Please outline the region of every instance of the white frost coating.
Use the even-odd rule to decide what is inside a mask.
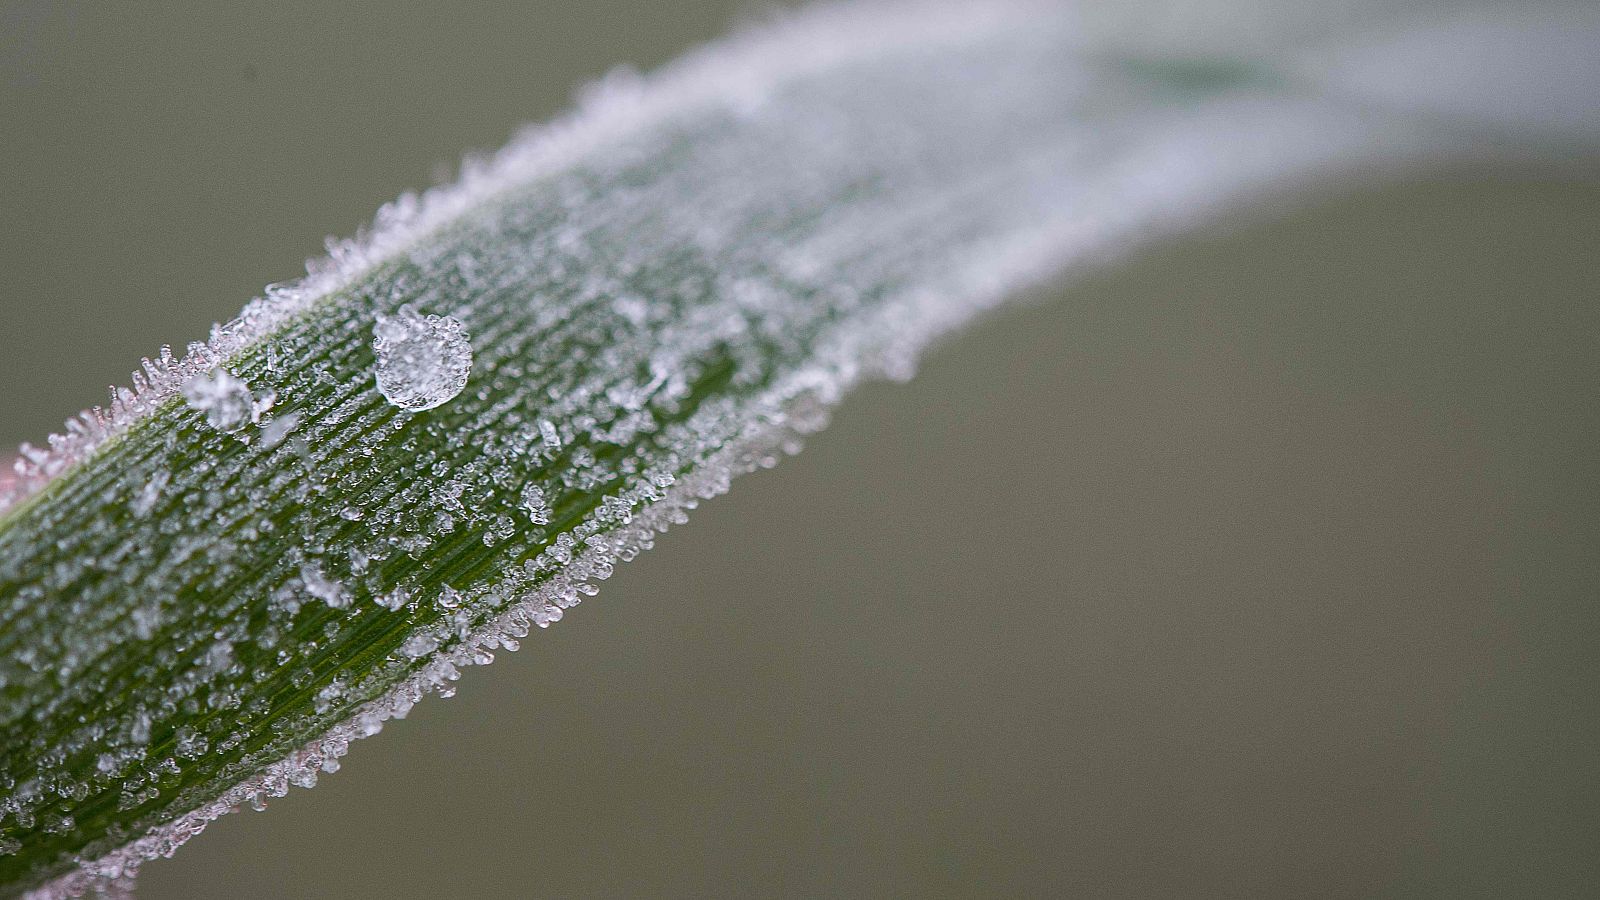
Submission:
[[[537,589],[490,622],[469,632],[451,647],[440,652],[438,638],[427,634],[413,635],[400,650],[407,657],[420,658],[435,653],[426,665],[383,697],[362,705],[350,718],[258,775],[240,782],[219,797],[99,859],[80,862],[80,868],[27,895],[40,900],[81,896],[93,890],[131,890],[140,865],[154,858],[168,858],[213,821],[248,804],[257,811],[265,810],[268,798],[285,797],[290,786],[314,786],[318,772],[336,772],[351,742],[378,734],[389,719],[404,719],[417,702],[429,694],[453,695],[460,668],[492,662],[495,650],[515,651],[532,627],[545,627],[562,618],[563,610],[579,603],[578,594],[594,594],[590,580],[605,580],[616,563],[631,560],[640,552],[651,548],[657,535],[687,520],[687,513],[702,502],[727,492],[730,477],[762,468],[780,452],[798,452],[801,433],[792,427],[770,424],[770,418],[782,418],[782,409],[771,409],[768,424],[753,424],[744,437],[715,454],[702,471],[681,480],[623,528],[587,542],[558,578]],[[827,423],[825,417],[808,418],[806,431],[818,430]]]
[[[468,382],[472,366],[472,352],[468,336],[459,320],[448,316],[420,315],[410,307],[402,307],[395,316],[379,317],[374,327],[375,377],[379,391],[390,402],[403,409],[419,411],[435,408],[458,396]]]
[[[739,91],[755,106],[779,84],[812,72],[908,47],[929,47],[981,40],[984,35],[1027,23],[1040,15],[1058,16],[1072,4],[1035,0],[986,0],[982,4],[945,0],[883,0],[879,2],[840,2],[818,5],[804,14],[692,52],[644,80],[620,71],[584,93],[578,111],[548,124],[530,127],[490,159],[468,158],[457,182],[418,194],[407,193],[380,209],[372,228],[350,240],[330,241],[326,258],[308,260],[306,277],[270,287],[230,322],[212,326],[209,341],[190,343],[179,360],[166,348],[132,375],[132,388],[114,388],[108,406],[94,407],[67,420],[63,431],[49,436],[46,449],[24,442],[9,476],[0,480],[0,515],[37,492],[54,477],[171,399],[184,383],[258,342],[328,295],[357,281],[377,265],[484,200],[556,169],[620,135],[644,129],[685,109],[726,102],[730,90]],[[1328,52],[1317,66],[1338,69],[1339,53]]]
[[[850,387],[873,376],[906,377],[928,343],[1032,282],[1068,266],[1114,253],[1297,175],[1402,149],[1363,118],[1314,101],[1241,91],[1198,107],[1174,106],[1118,119],[1113,156],[1049,156],[1035,161],[1043,175],[910,193],[908,203],[842,204],[839,222],[782,246],[782,276],[830,291],[825,300],[850,311],[851,285],[812,276],[846,266],[894,272],[896,247],[875,246],[867,264],[855,259],[863,236],[915,240],[929,228],[961,218],[939,215],[953,204],[987,203],[1006,214],[1000,229],[933,238],[935,247],[963,246],[931,264],[908,250],[913,269],[934,268],[925,278],[863,282],[894,286],[888,297],[838,328],[820,330],[799,364],[778,369],[739,405],[706,409],[663,437],[682,449],[682,465],[630,470],[625,485],[520,569],[502,573],[498,582],[414,597],[403,587],[376,599],[379,607],[443,609],[446,622],[411,635],[393,654],[398,672],[421,666],[380,699],[364,704],[320,738],[191,812],[51,883],[42,894],[54,896],[130,879],[142,860],[170,853],[212,819],[246,802],[255,807],[336,768],[350,741],[374,733],[429,692],[449,694],[462,666],[487,663],[497,648],[514,649],[531,628],[554,623],[618,563],[630,559],[700,502],[726,491],[731,477],[772,464],[825,422],[828,411]],[[492,194],[537,177],[570,155],[699,103],[725,103],[728,84],[741,86],[736,111],[759,119],[765,99],[796,75],[913,46],[934,59],[1018,31],[1037,32],[1039,7],[1001,3],[834,8],[694,57],[657,78],[595,94],[576,117],[542,136],[524,139],[456,185],[382,214],[374,236],[340,248],[298,288],[274,291],[190,356],[201,374],[331,290]],[[676,374],[672,352],[723,333],[735,344],[749,316],[782,340],[784,316],[803,317],[806,294],[783,296],[731,260],[704,318],[684,323],[644,359],[649,377],[608,377],[640,369],[630,364],[562,390],[551,384],[549,418],[529,419],[507,457],[569,458],[551,491],[588,491],[598,484],[596,445],[623,445],[648,429],[651,395],[675,402],[689,391]],[[515,493],[518,475],[463,470],[442,460],[415,486],[430,517],[390,549],[417,555],[479,514],[486,483]],[[323,556],[302,561],[285,609],[308,596],[340,608],[350,597],[327,573],[335,563]],[[87,426],[46,452],[29,454],[21,472],[40,480],[94,445]],[[130,416],[152,409],[185,363],[153,364],[122,409]],[[617,296],[618,284],[593,288],[635,329],[659,317],[654,297]],[[716,230],[714,216],[696,233],[710,259],[741,245]],[[315,416],[289,443],[317,444],[312,436],[333,416],[362,415],[357,403]],[[688,185],[718,187],[716,158],[686,165]],[[196,649],[205,670],[248,662],[209,643]],[[376,506],[359,515],[332,517],[344,534],[384,516]],[[338,681],[318,691],[318,706],[337,707],[349,686]],[[694,193],[696,215],[742,199]],[[681,183],[632,208],[660,211]],[[273,483],[272,490],[311,492],[317,487],[299,479]],[[482,626],[469,613],[475,608],[506,609]],[[511,541],[517,525],[496,523],[489,537]],[[150,738],[149,718],[139,711],[145,725],[131,735],[134,745]],[[464,276],[480,269],[470,259],[451,263]],[[204,553],[207,547],[180,546],[172,555]],[[1025,158],[1003,174],[1033,171]],[[803,200],[806,172],[793,172]],[[846,158],[850,148],[820,148]]]
[[[393,611],[403,609],[411,600],[409,593],[404,588],[399,588],[375,598],[375,603]]]
[[[668,118],[682,110],[724,102],[730,88],[742,89],[754,99],[778,84],[804,74],[905,47],[930,47],[977,38],[1060,6],[1044,0],[991,0],[979,5],[938,0],[895,0],[879,3],[844,3],[820,6],[805,15],[692,52],[647,79],[611,77],[585,93],[577,111],[552,123],[528,128],[489,160],[467,159],[457,182],[418,194],[407,193],[379,210],[373,228],[351,239],[329,242],[327,257],[307,261],[307,275],[294,282],[270,286],[232,321],[212,327],[209,341],[190,343],[179,360],[167,348],[132,375],[132,387],[114,389],[108,406],[92,408],[68,420],[62,432],[50,435],[46,449],[23,443],[11,480],[0,483],[0,515],[34,494],[64,470],[171,399],[188,379],[206,372],[253,345],[329,295],[357,281],[377,265],[484,200],[560,167],[595,147]]]
[[[173,397],[183,383],[248,348],[330,294],[355,282],[374,267],[485,199],[555,169],[619,135],[645,128],[682,110],[726,100],[729,90],[739,90],[755,105],[777,85],[810,72],[903,48],[973,40],[1043,14],[1058,15],[1071,4],[1037,0],[986,0],[981,4],[946,0],[887,0],[819,5],[805,14],[691,53],[646,79],[617,74],[585,93],[577,112],[546,125],[530,127],[490,159],[467,159],[457,182],[418,194],[406,193],[380,210],[372,228],[352,239],[329,242],[327,257],[307,261],[308,274],[297,281],[271,286],[230,322],[213,326],[209,341],[190,343],[179,360],[166,348],[132,375],[132,387],[113,389],[108,406],[92,408],[66,421],[63,431],[49,436],[46,449],[23,443],[11,474],[0,480],[0,515],[37,492],[49,481]],[[1326,52],[1316,68],[1343,71],[1338,52]],[[1521,21],[1506,25],[1504,34],[1515,35]],[[1432,29],[1416,29],[1406,35],[1423,35]]]

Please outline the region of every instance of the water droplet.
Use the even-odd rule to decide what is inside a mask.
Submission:
[[[373,346],[376,354],[376,380],[379,391],[389,402],[403,409],[419,411],[437,407],[459,395],[468,381],[473,359],[470,343],[460,321],[450,316],[420,315],[407,305],[391,317],[380,317],[375,325]]]

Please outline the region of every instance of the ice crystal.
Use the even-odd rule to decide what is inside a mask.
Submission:
[[[315,565],[307,564],[300,567],[300,577],[306,593],[334,608],[342,608],[348,606],[351,601],[350,593],[339,583],[329,578]]]
[[[302,415],[298,412],[292,411],[275,418],[263,425],[260,432],[260,441],[263,448],[269,449],[279,446],[299,422]]]
[[[411,658],[420,658],[434,651],[438,646],[438,642],[434,637],[424,634],[419,634],[408,638],[400,648],[400,652],[405,656]]]
[[[398,587],[386,593],[378,595],[375,599],[376,604],[392,611],[397,611],[405,607],[410,601],[409,591],[402,587]]]
[[[547,525],[550,520],[550,510],[547,504],[543,489],[536,484],[529,483],[523,490],[521,494],[521,506],[531,522],[536,525]]]
[[[136,516],[144,516],[155,506],[170,479],[170,473],[164,470],[152,474],[148,481],[140,488],[138,493],[129,505],[130,511]]]
[[[561,446],[561,441],[554,424],[547,420],[541,419],[538,423],[539,432],[545,449],[551,451],[558,450]]]
[[[420,315],[408,305],[391,316],[379,317],[375,326],[373,346],[376,356],[376,380],[379,391],[390,402],[403,409],[419,411],[435,408],[458,396],[467,384],[472,367],[473,355],[468,336],[459,320],[450,316]]]
[[[256,399],[252,394],[248,384],[224,368],[218,367],[209,372],[191,377],[182,385],[182,394],[189,407],[203,414],[207,423],[213,428],[225,432],[238,432],[260,416]]]

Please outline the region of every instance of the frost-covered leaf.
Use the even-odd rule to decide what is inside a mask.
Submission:
[[[453,185],[385,208],[371,234],[339,246],[300,283],[275,287],[178,359],[163,351],[107,407],[73,419],[46,451],[26,446],[0,507],[0,886],[65,893],[128,879],[142,860],[168,853],[225,811],[264,803],[339,767],[350,741],[373,734],[430,692],[449,693],[462,665],[482,664],[563,616],[613,571],[741,473],[777,463],[863,378],[905,378],[928,343],[1029,284],[1075,263],[1114,253],[1305,172],[1410,151],[1418,131],[1245,64],[1090,53],[1072,16],[1058,4],[994,2],[831,7],[701,52],[649,79],[610,78],[568,119],[530,133]]]

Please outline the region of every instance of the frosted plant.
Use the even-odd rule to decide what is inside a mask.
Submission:
[[[736,477],[793,453],[847,391],[869,377],[907,378],[927,345],[1025,287],[1323,170],[1406,158],[1474,135],[1460,120],[1351,99],[1343,50],[1284,42],[1258,62],[1197,63],[1154,45],[1133,53],[1065,4],[896,2],[825,7],[693,54],[648,79],[610,78],[565,119],[527,134],[452,185],[387,206],[364,238],[338,245],[297,284],[275,286],[178,358],[164,350],[104,407],[74,417],[46,449],[25,445],[0,502],[0,886],[58,896],[130,881],[142,861],[168,854],[228,810],[265,803],[338,768],[351,741],[375,734],[430,692],[450,693],[462,666],[483,664],[563,617],[603,580]]]

